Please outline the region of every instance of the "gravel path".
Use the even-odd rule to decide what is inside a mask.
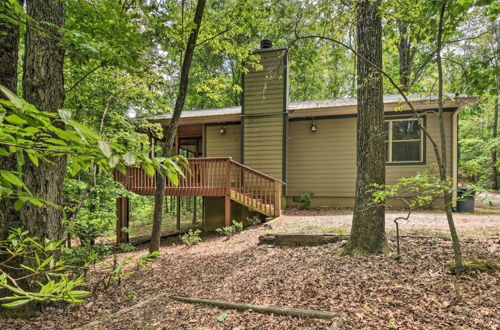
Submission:
[[[271,223],[272,231],[277,233],[290,232],[329,232],[341,234],[347,234],[350,230],[352,218],[352,211],[347,209],[322,209],[303,211],[295,209],[290,209],[285,211],[281,217],[276,219]],[[460,235],[471,237],[482,236],[487,237],[500,236],[500,213],[480,214],[454,213],[455,222]],[[426,212],[413,213],[409,222],[400,222],[400,228],[403,233],[417,235],[447,235],[448,231],[448,224],[444,213]],[[388,211],[386,214],[386,229],[388,233],[395,233],[395,225],[393,220],[399,216],[405,216],[406,213],[399,211]]]

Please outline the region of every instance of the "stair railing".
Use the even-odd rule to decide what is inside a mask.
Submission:
[[[185,172],[185,177],[180,177],[178,186],[167,180],[165,194],[177,196],[226,196],[234,192],[240,201],[251,208],[276,216],[280,216],[281,202],[281,193],[283,182],[247,166],[234,161],[229,157],[212,157],[208,158],[188,158],[190,170]],[[150,178],[142,168],[127,168],[126,175],[115,171],[115,180],[123,183],[125,188],[141,195],[154,195],[156,188],[156,174]]]

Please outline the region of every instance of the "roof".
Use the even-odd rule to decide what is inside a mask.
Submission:
[[[330,99],[290,102],[287,109],[291,117],[297,117],[311,115],[334,115],[355,114],[357,111],[357,98],[339,98],[337,99]],[[218,120],[226,117],[234,119],[241,116],[241,106],[231,106],[233,107],[213,108],[207,109],[187,110],[182,112],[181,119],[191,120],[204,118],[209,119]],[[408,100],[417,104],[419,109],[433,107],[437,107],[437,95],[411,94],[407,96]],[[403,98],[400,94],[386,94],[383,99],[386,111],[396,110],[398,108],[408,108]],[[463,96],[459,96],[452,94],[446,94],[445,107],[458,107],[474,103],[475,99]],[[172,117],[172,112],[163,114],[141,117],[141,119],[160,121],[167,120]]]

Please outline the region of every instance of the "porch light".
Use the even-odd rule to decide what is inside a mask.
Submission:
[[[224,128],[226,127],[222,127],[219,129],[219,133],[222,135],[225,134],[226,129]]]
[[[317,131],[317,126],[314,120],[314,118],[311,125],[311,132],[314,133]]]

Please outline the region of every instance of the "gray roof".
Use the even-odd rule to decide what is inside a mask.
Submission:
[[[288,105],[288,110],[300,110],[344,107],[349,106],[357,106],[357,98],[339,98],[337,99],[329,99],[305,101],[291,102]],[[241,114],[241,106],[231,106],[233,107],[215,108],[205,109],[187,110],[182,112],[182,118],[231,115],[237,115]],[[437,95],[413,94],[407,96],[410,101],[416,102],[437,101]],[[384,97],[384,104],[403,103],[404,101],[403,97],[399,94],[386,94]],[[172,117],[172,113],[168,113],[141,117],[141,119],[169,119]],[[455,99],[458,97],[464,97],[448,93],[444,98],[451,99]]]

